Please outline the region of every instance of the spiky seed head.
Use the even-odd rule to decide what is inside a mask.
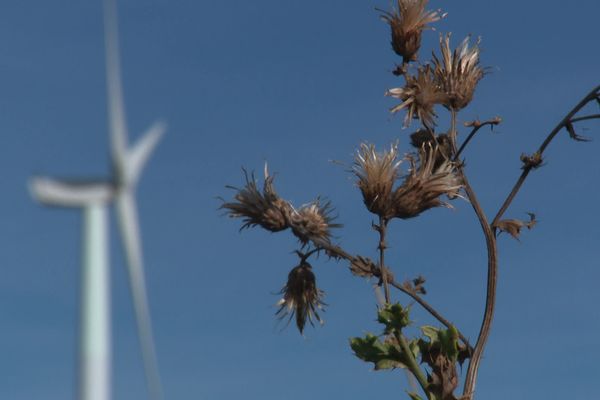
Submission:
[[[368,210],[375,214],[385,218],[390,217],[393,213],[391,198],[393,187],[398,177],[398,171],[401,160],[397,160],[398,156],[397,144],[392,144],[389,150],[381,152],[377,152],[374,145],[369,145],[363,142],[357,152],[352,170],[358,179],[357,184],[363,196],[364,203]]]
[[[399,55],[403,57],[403,62],[406,63],[418,60],[418,53],[421,43],[421,39],[422,31],[427,28],[428,24],[438,21],[445,16],[439,10],[433,11],[424,11],[429,0],[397,0],[397,9],[393,9],[389,12],[383,11],[381,18],[390,25],[391,31],[391,44],[394,51]]]
[[[258,225],[269,231],[275,232],[283,230],[289,227],[289,216],[292,211],[292,206],[277,195],[273,185],[273,176],[269,176],[265,168],[265,178],[262,193],[259,189],[253,174],[249,177],[247,171],[244,170],[246,185],[242,188],[229,187],[237,191],[232,202],[224,202],[220,208],[226,209],[229,216],[233,218],[243,218],[243,224],[241,229],[252,227]]]
[[[425,128],[432,131],[436,124],[435,119],[437,115],[434,110],[435,104],[444,104],[448,101],[445,92],[441,90],[440,86],[435,78],[430,65],[419,67],[416,75],[405,74],[406,83],[404,87],[391,89],[386,92],[386,96],[390,96],[401,100],[403,102],[389,110],[394,113],[406,108],[406,115],[404,121],[404,126],[408,127],[413,119],[419,119]]]
[[[290,321],[295,315],[296,326],[302,335],[307,320],[314,327],[314,319],[323,325],[323,321],[319,314],[319,310],[323,310],[325,305],[322,300],[324,292],[316,286],[316,278],[309,263],[304,261],[290,271],[287,282],[280,292],[283,296],[277,304],[280,307],[276,313],[280,320],[289,316]]]
[[[393,192],[394,217],[405,219],[412,218],[429,209],[441,206],[452,208],[447,202],[442,201],[440,197],[444,195],[456,197],[462,185],[455,172],[456,168],[455,164],[445,157],[440,165],[436,167],[436,161],[440,154],[439,146],[425,143],[418,153],[418,164],[413,155],[408,155],[407,158],[410,163],[411,167],[402,184]]]
[[[450,45],[450,33],[444,36],[440,36],[440,40],[441,60],[434,53],[433,58],[434,73],[435,78],[442,90],[446,93],[447,97],[443,105],[450,110],[458,111],[465,107],[471,102],[477,85],[484,75],[484,71],[480,64],[479,56],[480,56],[479,39],[473,46],[469,47],[470,36],[467,36],[459,46],[452,52]]]
[[[333,214],[333,208],[329,201],[322,202],[319,198],[303,206],[296,210],[292,210],[290,214],[290,226],[294,235],[299,239],[303,246],[307,245],[311,242],[318,246],[321,244],[329,244],[331,236],[331,229],[340,227],[341,224],[334,223],[335,217]]]

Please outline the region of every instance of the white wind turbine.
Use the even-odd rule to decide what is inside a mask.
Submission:
[[[106,61],[108,94],[108,106],[111,152],[113,167],[113,176],[106,180],[91,180],[75,181],[36,177],[30,183],[31,192],[36,199],[45,205],[82,208],[84,213],[82,271],[81,308],[79,400],[110,400],[111,363],[110,306],[110,277],[108,259],[107,207],[114,201],[127,261],[130,285],[134,305],[145,372],[150,398],[157,400],[162,398],[162,393],[155,350],[145,284],[140,236],[134,191],[142,169],[166,128],[163,123],[155,123],[133,147],[127,147],[127,135],[121,82],[115,0],[104,0]]]

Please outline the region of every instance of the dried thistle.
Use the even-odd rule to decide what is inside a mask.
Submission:
[[[297,210],[293,210],[290,214],[290,226],[294,235],[298,238],[303,245],[307,245],[310,242],[312,242],[317,246],[330,243],[331,229],[341,227],[341,224],[333,223],[335,216],[332,215],[333,209],[330,202],[321,203],[320,198],[303,206]]]
[[[273,186],[273,177],[268,174],[267,168],[265,165],[265,178],[262,193],[259,190],[253,174],[250,179],[247,172],[244,168],[246,184],[242,189],[230,186],[227,187],[238,191],[233,198],[237,201],[231,202],[224,202],[220,208],[228,210],[228,215],[232,218],[243,218],[243,224],[241,229],[252,227],[258,225],[272,232],[277,232],[285,229],[289,227],[289,216],[292,210],[291,205],[278,196]]]
[[[376,152],[374,145],[368,145],[363,143],[356,155],[353,170],[358,179],[357,184],[362,193],[364,203],[369,211],[382,217],[386,218],[390,217],[393,211],[391,205],[391,197],[394,184],[398,176],[398,169],[401,161],[397,161],[397,144],[391,145],[389,150],[381,153]]]
[[[452,52],[450,48],[450,33],[444,36],[440,36],[440,47],[442,58],[440,61],[434,53],[433,58],[434,72],[437,82],[443,91],[448,95],[444,106],[451,110],[458,111],[468,105],[472,99],[476,87],[478,83],[484,76],[484,72],[479,63],[479,39],[474,46],[469,47],[470,36],[466,37],[460,45]]]
[[[407,156],[411,167],[401,186],[396,189],[393,195],[394,217],[405,219],[416,217],[422,212],[434,207],[444,206],[450,208],[449,204],[439,199],[443,194],[455,198],[462,186],[459,177],[455,174],[456,164],[446,158],[436,169],[435,163],[440,151],[437,145],[426,144],[418,151],[419,161],[418,165],[412,155]]]
[[[280,307],[276,314],[280,319],[284,319],[288,314],[290,320],[295,316],[297,326],[301,334],[307,320],[314,327],[313,318],[323,325],[323,321],[319,315],[318,310],[322,310],[325,305],[322,301],[324,295],[323,291],[317,288],[315,276],[309,263],[302,261],[301,264],[292,269],[288,275],[288,279],[286,284],[280,292],[284,297],[276,304]]]
[[[417,60],[417,54],[421,44],[421,35],[423,30],[427,28],[427,24],[433,23],[443,18],[446,14],[441,14],[440,10],[432,11],[424,11],[429,0],[397,0],[398,8],[394,9],[390,12],[382,11],[382,19],[390,25],[391,31],[391,42],[393,50],[399,55],[403,57],[403,62],[406,63]]]
[[[432,130],[436,124],[434,119],[438,116],[434,111],[434,104],[447,104],[447,96],[442,90],[433,73],[431,67],[428,65],[419,68],[416,76],[407,74],[405,75],[406,83],[404,87],[391,89],[386,92],[386,96],[390,96],[401,100],[402,103],[390,109],[393,114],[405,108],[407,111],[404,121],[404,126],[408,127],[412,119],[419,119],[427,129]]]

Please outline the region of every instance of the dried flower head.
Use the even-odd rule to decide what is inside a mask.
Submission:
[[[234,197],[235,201],[231,202],[224,202],[220,208],[228,210],[228,215],[233,218],[243,218],[243,222],[242,229],[259,225],[265,229],[274,232],[280,231],[289,227],[289,216],[292,211],[291,205],[279,197],[275,191],[273,185],[273,177],[269,175],[265,165],[265,179],[262,194],[259,190],[254,175],[249,178],[247,171],[244,170],[246,185],[241,189],[229,186],[228,187],[238,191]]]
[[[294,235],[298,238],[303,245],[307,245],[309,242],[313,242],[317,247],[321,244],[329,244],[331,235],[330,229],[341,227],[341,224],[333,223],[335,216],[332,215],[333,209],[329,201],[322,203],[319,198],[311,203],[305,205],[296,210],[292,210],[290,217],[290,226]]]
[[[385,95],[400,99],[402,103],[390,109],[393,114],[405,108],[407,111],[404,121],[404,126],[408,127],[413,118],[418,118],[427,129],[432,130],[436,124],[435,119],[437,116],[434,110],[434,104],[445,104],[447,101],[447,95],[441,90],[440,86],[434,76],[431,67],[429,65],[418,68],[417,76],[405,74],[406,83],[404,87],[400,88],[394,88],[387,91]]]
[[[317,288],[315,275],[312,271],[311,265],[304,261],[301,264],[292,269],[288,275],[288,279],[286,284],[280,292],[284,297],[276,304],[280,307],[276,314],[281,320],[289,315],[290,320],[295,316],[297,327],[302,334],[307,319],[310,324],[314,326],[313,318],[322,324],[323,322],[317,310],[322,310],[325,305],[322,301],[324,295],[323,291]]]
[[[398,169],[401,162],[397,160],[397,144],[392,144],[389,150],[381,153],[376,152],[374,145],[370,145],[363,143],[357,152],[353,168],[353,173],[357,176],[358,180],[357,184],[362,193],[364,202],[368,210],[375,214],[385,218],[390,217],[393,211],[391,205],[391,197],[394,184],[398,177]]]
[[[447,95],[447,99],[444,104],[448,109],[457,111],[468,105],[472,99],[476,87],[478,83],[484,76],[484,71],[480,65],[479,60],[480,49],[478,40],[474,46],[469,47],[470,36],[466,37],[460,45],[452,52],[450,48],[450,33],[444,36],[440,36],[440,48],[442,56],[441,60],[434,55],[433,57],[434,73],[437,81],[443,90]]]
[[[396,189],[393,195],[394,217],[405,219],[415,217],[422,212],[434,207],[444,206],[450,208],[449,204],[439,199],[441,195],[456,197],[462,186],[458,177],[455,172],[457,166],[447,158],[436,168],[436,161],[440,153],[438,145],[425,144],[418,152],[419,160],[418,166],[412,155],[407,156],[411,167],[401,186]]]
[[[403,57],[403,62],[406,63],[417,60],[417,54],[421,44],[421,35],[423,30],[431,23],[439,20],[445,16],[441,14],[439,10],[435,11],[424,11],[429,0],[397,0],[398,8],[388,12],[383,11],[382,19],[390,25],[392,38],[391,42],[393,50],[399,55]]]

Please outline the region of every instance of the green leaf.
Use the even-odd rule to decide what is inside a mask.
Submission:
[[[450,360],[455,363],[457,360],[459,352],[458,347],[458,333],[455,327],[451,326],[448,330],[439,330],[440,348],[441,352]]]
[[[358,337],[350,339],[350,345],[356,356],[366,362],[373,362],[375,370],[402,368],[406,368],[404,354],[398,349],[394,343],[390,342],[381,342],[378,337],[372,334],[368,334],[363,338]]]
[[[404,328],[408,326],[411,322],[409,318],[409,307],[404,308],[398,303],[392,305],[386,304],[378,313],[378,321],[386,326],[385,331],[386,334],[392,333],[395,329],[398,333]]]

